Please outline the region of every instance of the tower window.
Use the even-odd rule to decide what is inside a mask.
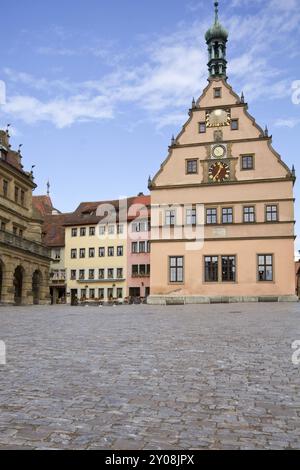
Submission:
[[[267,205],[266,208],[266,221],[269,222],[277,222],[278,220],[278,206],[276,205]]]
[[[225,282],[235,282],[236,280],[236,257],[234,256],[222,256],[222,281]]]
[[[232,119],[231,122],[231,130],[238,130],[239,128],[239,120],[237,119]]]
[[[199,125],[199,133],[206,133],[206,123],[204,122],[200,122]]]
[[[246,156],[242,156],[242,164],[241,169],[244,170],[250,170],[254,169],[254,157],[251,155],[244,155]]]
[[[231,207],[227,208],[222,208],[222,224],[229,224],[233,223],[233,208]]]
[[[273,255],[258,255],[258,281],[273,281]]]
[[[198,160],[194,159],[190,159],[192,160],[187,160],[186,165],[186,173],[189,174],[197,174],[198,172]]]
[[[170,257],[169,260],[169,279],[171,283],[182,283],[184,279],[184,258],[180,256],[176,257]]]
[[[214,98],[221,98],[222,96],[222,88],[218,87],[219,88],[214,88]]]

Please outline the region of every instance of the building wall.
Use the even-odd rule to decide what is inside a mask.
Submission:
[[[221,79],[212,80],[198,101],[196,107],[190,111],[190,118],[170,148],[168,156],[151,183],[152,224],[151,273],[151,295],[196,296],[228,296],[239,297],[264,296],[294,296],[294,213],[293,178],[291,172],[271,145],[271,139],[256,123],[248,113],[246,104],[241,102],[228,84]],[[236,255],[237,277],[235,282],[206,283],[204,277],[204,256]],[[238,119],[238,130],[232,130],[230,125],[207,127],[204,133],[199,133],[199,123],[207,122],[207,113],[220,108],[230,112],[231,120]],[[257,254],[273,254],[274,266],[274,281],[257,281]],[[184,281],[176,285],[169,282],[169,256],[184,256]],[[214,162],[225,162],[229,170],[228,180],[218,181],[210,179],[209,172]],[[185,211],[189,206],[197,209],[197,224],[191,234],[184,229],[185,221]],[[170,236],[163,234],[166,229],[165,212],[172,207],[176,214],[175,226],[169,228]],[[255,221],[251,223],[244,223],[243,212],[245,206],[255,207]],[[266,205],[276,205],[278,217],[276,221],[270,222],[266,219]],[[233,208],[233,222],[226,225],[221,219],[222,208]],[[217,224],[206,224],[206,210],[216,208],[218,216]],[[242,158],[246,155],[252,155],[254,163],[253,169],[247,170],[242,169]],[[221,144],[227,149],[224,158],[214,158],[213,147]],[[197,161],[197,173],[188,175],[186,168],[189,158]],[[214,98],[214,87],[221,87],[222,98]],[[200,244],[191,248],[196,238]]]
[[[147,250],[147,245],[150,241],[151,237],[150,234],[150,230],[139,232],[132,232],[131,228],[130,226],[128,231],[127,254],[127,262],[128,266],[127,271],[127,295],[130,296],[131,290],[133,288],[139,288],[141,297],[146,297],[148,291],[149,293],[150,285],[150,275],[144,275],[133,276],[133,265],[137,265],[139,266],[143,265],[148,266],[150,265],[150,252],[142,253],[134,253],[132,249],[132,243],[138,243],[138,246],[140,246],[140,242],[144,242]]]
[[[124,234],[116,235],[116,224],[115,227],[115,235],[110,238],[99,239],[98,235],[89,236],[89,227],[93,225],[86,226],[86,236],[79,236],[80,226],[77,226],[78,232],[78,237],[72,237],[72,228],[76,228],[76,224],[72,227],[66,227],[65,236],[65,264],[67,280],[67,287],[68,301],[70,301],[70,293],[72,289],[78,289],[78,298],[81,298],[80,291],[88,286],[87,291],[87,298],[89,298],[89,289],[95,289],[96,298],[98,298],[98,288],[104,288],[105,292],[104,300],[108,300],[108,288],[112,288],[114,293],[114,297],[116,297],[118,287],[123,289],[122,299],[125,298],[127,291],[126,277],[127,271],[127,251],[126,228],[126,224],[124,224]],[[107,278],[107,271],[110,267],[114,269],[114,279],[111,280]],[[123,268],[123,278],[120,280],[116,278],[116,272],[117,268]],[[98,279],[98,269],[105,269],[105,280]],[[88,279],[89,269],[95,269],[95,280]],[[79,258],[79,250],[84,247],[86,251],[86,257],[82,259]],[[85,269],[85,280],[79,280],[79,270]],[[114,247],[115,256],[111,257],[108,256],[108,247]],[[123,256],[116,256],[118,246],[123,246]],[[71,249],[77,249],[77,259],[71,259]],[[89,255],[89,248],[95,248],[95,257],[90,259]],[[99,257],[99,247],[104,247],[105,251],[105,257]],[[71,270],[76,270],[76,280],[71,280]],[[106,223],[106,234],[108,225]],[[97,226],[94,226],[96,230],[97,235]]]

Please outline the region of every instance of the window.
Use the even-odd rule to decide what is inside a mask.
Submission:
[[[80,230],[80,236],[85,236],[86,234],[86,228],[85,227],[81,227]]]
[[[58,247],[58,249],[55,249],[54,252],[54,259],[56,260],[60,260],[61,256],[61,251]]]
[[[210,208],[206,209],[206,224],[217,224],[217,209],[215,208]]]
[[[118,246],[117,249],[117,256],[123,256],[123,246]]]
[[[85,249],[83,248],[81,248],[79,253],[79,257],[81,258],[85,258]]]
[[[131,249],[132,253],[138,253],[138,242],[132,242],[132,244]]]
[[[113,234],[115,233],[115,226],[113,225],[109,225],[108,228],[108,234],[112,235]]]
[[[25,202],[25,194],[24,190],[21,189],[20,197],[21,205],[24,206]]]
[[[100,300],[104,299],[104,290],[103,288],[99,288],[98,291],[98,297]]]
[[[124,232],[124,225],[122,224],[118,224],[117,227],[117,233],[119,234],[123,234]]]
[[[143,264],[139,266],[139,275],[141,276],[145,276],[146,274],[146,265]]]
[[[139,241],[139,253],[145,253],[146,251],[146,243],[145,241],[141,241],[140,243]]]
[[[214,98],[221,98],[222,94],[222,88],[214,88]]]
[[[84,299],[85,301],[86,297],[86,289],[81,289],[81,299]]]
[[[105,272],[103,268],[101,268],[100,270],[99,268],[98,275],[99,279],[104,279],[105,277]]]
[[[7,180],[3,179],[3,194],[6,198],[8,195],[8,188],[9,184]]]
[[[197,221],[196,220],[196,209],[187,209],[186,212],[186,224],[189,225],[196,225]]]
[[[132,265],[132,277],[137,277],[139,274],[139,266],[137,265]]]
[[[5,231],[6,229],[6,223],[4,221],[0,221],[0,229],[1,231]]]
[[[95,299],[95,289],[91,288],[89,290],[89,298],[91,299]]]
[[[249,206],[251,207],[244,207],[243,210],[243,217],[244,223],[254,223],[255,221],[255,207],[253,206]]]
[[[18,228],[14,226],[13,229],[13,234],[16,235],[17,235],[18,229]]]
[[[176,214],[175,210],[169,210],[165,211],[165,225],[172,226],[176,225],[175,224]]]
[[[242,156],[242,162],[241,169],[244,170],[250,170],[254,169],[254,157],[251,155],[244,155],[246,156]]]
[[[114,255],[114,247],[108,247],[108,255],[109,257],[113,257]]]
[[[117,298],[119,299],[123,298],[123,289],[121,288],[117,288]]]
[[[77,237],[77,228],[72,228],[71,232],[71,236],[73,237]]]
[[[90,227],[89,230],[89,236],[95,236],[95,227]]]
[[[104,225],[100,225],[99,228],[99,235],[105,235],[106,231],[106,227]]]
[[[89,269],[89,278],[90,280],[94,280],[95,276],[95,270],[93,269]]]
[[[266,206],[266,221],[269,222],[274,222],[278,221],[278,206],[276,205],[270,205]]]
[[[71,272],[70,276],[71,280],[76,280],[76,270],[71,270]]]
[[[80,271],[79,269],[79,280],[84,280],[85,278],[85,270],[81,269]]]
[[[22,237],[23,237],[23,230],[21,229],[19,229],[19,236]]]
[[[105,257],[105,248],[103,247],[99,247],[99,257]]]
[[[233,208],[222,208],[222,223],[225,224],[229,224],[233,223]]]
[[[114,277],[114,269],[112,268],[108,268],[108,279],[113,279]]]
[[[147,221],[142,221],[140,222],[133,222],[132,225],[132,232],[144,232],[148,230],[149,228],[149,222]]]
[[[193,160],[191,159],[186,161],[186,173],[189,174],[197,174],[198,172],[198,160],[194,159]]]
[[[151,251],[151,242],[149,241],[147,241],[147,253],[150,253]]]
[[[19,189],[16,185],[15,187],[15,197],[14,195],[15,199],[15,203],[16,201],[18,204],[19,198]]]
[[[205,259],[205,282],[218,282],[218,257],[216,256],[206,256]]]
[[[123,268],[117,268],[117,277],[118,279],[122,279],[123,277]]]
[[[170,257],[169,260],[169,278],[171,283],[182,283],[183,281],[183,274],[184,276],[183,267],[183,257]]]
[[[112,299],[113,297],[113,288],[109,288],[108,287],[107,292],[108,299]]]
[[[232,119],[231,122],[231,130],[238,130],[239,128],[239,120],[237,119]]]
[[[89,248],[89,256],[90,258],[94,258],[95,256],[95,248]]]
[[[206,133],[206,123],[204,122],[200,122],[199,125],[199,133]]]
[[[273,255],[258,255],[258,281],[273,281]]]
[[[149,276],[150,276],[150,264],[147,264],[146,267],[146,275]]]
[[[235,256],[222,256],[222,281],[225,282],[235,282],[236,280],[236,260]]]
[[[71,249],[71,259],[76,259],[77,257],[77,250],[75,249]]]

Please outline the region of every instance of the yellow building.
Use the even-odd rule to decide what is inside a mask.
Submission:
[[[127,294],[127,286],[126,282],[127,272],[127,213],[123,219],[119,207],[119,201],[106,201],[91,203],[82,203],[72,215],[70,215],[65,225],[65,264],[67,283],[67,302],[73,302],[75,298],[82,301],[107,301],[111,300],[118,301],[123,301]],[[108,214],[96,215],[99,207],[108,208]]]
[[[209,82],[198,102],[193,101],[189,119],[176,139],[172,141],[167,158],[150,184],[152,209],[151,273],[149,303],[191,303],[210,302],[282,300],[298,300],[295,295],[294,248],[294,203],[293,188],[295,176],[272,146],[272,140],[267,129],[263,130],[249,113],[243,94],[239,97],[227,83],[226,44],[229,35],[218,20],[218,2],[216,2],[215,22],[205,35],[209,53]]]
[[[33,180],[33,175],[23,170],[20,151],[16,152],[10,148],[8,131],[0,131],[0,304],[42,304],[49,303],[49,290],[48,285],[49,277],[50,251],[41,243],[41,219],[34,209],[32,203],[32,192],[36,186]]]

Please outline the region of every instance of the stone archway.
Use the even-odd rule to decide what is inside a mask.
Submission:
[[[14,301],[16,305],[21,305],[22,301],[23,290],[24,270],[22,267],[23,266],[19,266],[15,269],[14,274],[14,282],[13,280],[14,288]]]
[[[40,303],[41,297],[42,277],[42,275],[40,271],[39,270],[35,270],[32,276],[32,287],[33,299],[33,303],[34,305],[38,305]]]
[[[0,259],[0,304],[2,300],[3,283],[4,266],[3,262]]]

